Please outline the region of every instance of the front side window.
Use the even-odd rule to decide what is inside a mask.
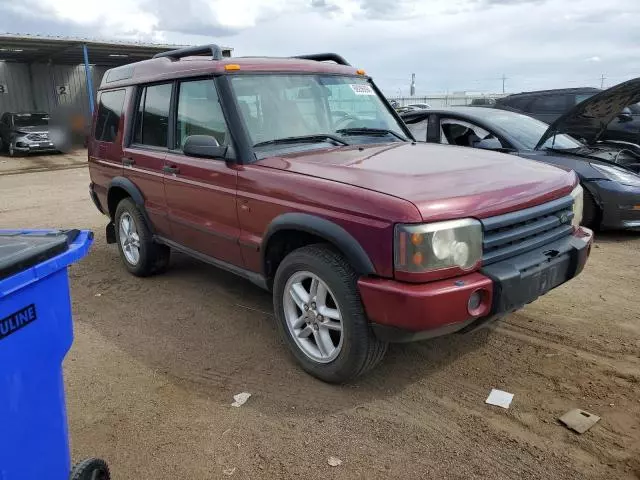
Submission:
[[[254,146],[288,138],[330,135],[345,143],[367,143],[396,141],[405,137],[402,126],[394,117],[366,79],[361,77],[313,74],[309,75],[243,75],[231,77],[232,87],[242,116]]]
[[[152,85],[144,87],[140,94],[137,107],[134,129],[134,143],[148,146],[167,147],[168,136],[169,114],[172,88],[172,84],[162,84],[160,85]]]
[[[214,137],[220,145],[229,144],[228,131],[213,79],[206,79],[186,82],[182,82],[179,87],[177,112],[176,137],[177,148],[181,149],[187,137],[191,135],[206,135]]]
[[[482,146],[481,142],[487,142],[491,141],[498,148],[502,147],[498,139],[492,134],[478,125],[463,121],[454,119],[441,119],[441,143],[446,143],[454,145],[478,148]]]
[[[96,140],[107,142],[114,142],[118,134],[120,121],[122,114],[125,96],[125,90],[104,91],[100,94],[95,131],[95,136]]]

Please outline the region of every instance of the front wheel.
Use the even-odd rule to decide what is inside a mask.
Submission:
[[[330,247],[323,245],[310,245],[293,251],[279,265],[274,282],[274,306],[278,327],[292,353],[304,370],[322,380],[333,383],[341,383],[354,378],[372,368],[383,358],[388,345],[376,338],[370,327],[363,308],[357,286],[357,275],[343,256]]]
[[[589,228],[596,230],[600,224],[601,212],[593,196],[586,187],[583,186],[583,216],[581,224]]]

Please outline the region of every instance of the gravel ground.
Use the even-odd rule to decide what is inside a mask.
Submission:
[[[315,478],[346,478],[639,479],[640,471],[640,233],[605,233],[598,236],[590,261],[582,275],[501,322],[494,329],[413,344],[392,346],[384,363],[371,374],[348,386],[328,386],[303,373],[293,362],[276,334],[269,295],[239,278],[177,254],[167,275],[144,279],[134,278],[121,266],[116,247],[105,245],[104,220],[87,197],[88,173],[84,167],[76,169],[0,176],[0,224],[4,227],[80,227],[94,229],[97,238],[88,258],[70,268],[76,338],[64,365],[73,459],[94,455],[107,458],[116,479]],[[603,419],[584,435],[574,434],[556,421],[560,415],[571,408],[584,408]],[[516,394],[508,411],[483,403],[492,387]],[[246,390],[253,395],[243,407],[232,408],[233,395]],[[327,465],[330,455],[343,461],[336,467]]]

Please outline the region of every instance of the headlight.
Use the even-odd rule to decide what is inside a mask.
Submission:
[[[617,181],[622,184],[632,186],[640,186],[640,176],[633,173],[620,167],[591,163],[591,166],[598,170],[604,175],[611,180]]]
[[[583,196],[583,189],[579,183],[571,193],[573,200],[573,214],[572,225],[576,228],[580,226],[583,216],[583,209],[584,205]]]
[[[446,268],[457,267],[464,269],[470,269],[478,263],[482,256],[482,228],[479,221],[472,219],[457,220],[417,225],[400,224],[395,226],[395,268],[400,271],[414,273],[419,273]]]

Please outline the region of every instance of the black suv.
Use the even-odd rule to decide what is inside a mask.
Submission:
[[[596,88],[585,87],[581,88],[558,89],[518,93],[496,100],[495,107],[523,113],[546,123],[551,124],[562,115],[590,97],[602,91]],[[639,104],[633,104],[624,109],[617,117],[612,120],[600,140],[622,141],[640,144],[640,108]]]

